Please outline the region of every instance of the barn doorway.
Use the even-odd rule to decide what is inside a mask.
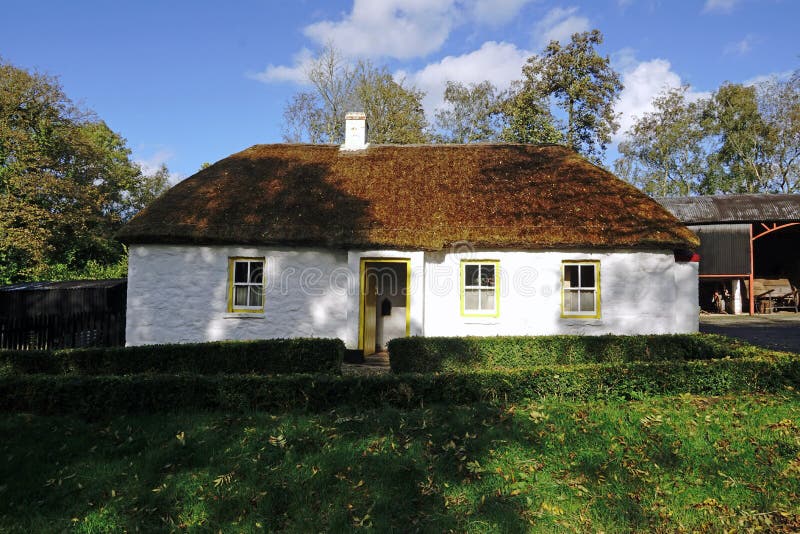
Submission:
[[[388,341],[395,338],[408,336],[410,332],[410,259],[362,259],[360,269],[360,315],[359,346],[365,357],[384,350]]]
[[[777,229],[772,231],[765,231],[758,225],[754,225],[753,256],[755,278],[787,278],[793,286],[800,287],[800,225],[786,225],[775,225]]]

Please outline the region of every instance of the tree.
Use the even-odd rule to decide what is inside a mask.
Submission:
[[[769,156],[773,188],[784,193],[800,193],[800,76],[799,71],[787,81],[772,79],[758,86],[759,106],[763,119],[771,130],[771,151]]]
[[[751,86],[727,83],[719,87],[709,99],[687,102],[685,97],[687,88],[673,89],[659,95],[654,101],[655,111],[638,119],[619,147],[621,157],[614,163],[617,174],[655,195],[686,195],[690,194],[800,192],[800,78],[796,75],[786,80],[773,79]]]
[[[424,93],[393,79],[385,67],[376,67],[369,62],[362,61],[355,64],[348,63],[336,49],[329,44],[311,62],[305,73],[312,90],[295,93],[284,109],[283,133],[285,141],[292,142],[330,143],[339,144],[344,140],[344,116],[349,111],[364,111],[367,115],[369,125],[368,142],[416,143],[426,140],[424,131],[427,126],[422,105]]]
[[[77,108],[65,94],[55,78],[17,68],[0,60],[0,284],[39,277],[57,263],[77,270],[92,260],[99,265],[117,263],[124,252],[122,245],[113,239],[114,231],[166,187],[166,169],[151,176],[144,176],[138,166],[130,160],[130,151],[122,138],[89,112]]]
[[[503,127],[500,137],[503,141],[517,143],[564,143],[564,137],[557,121],[551,113],[544,98],[539,95],[530,85],[518,81],[511,84],[511,88],[503,95],[500,105],[503,119]]]
[[[753,193],[771,190],[771,156],[774,142],[773,131],[764,119],[759,108],[757,87],[726,83],[719,88],[708,102],[705,115],[705,124],[708,134],[714,137],[718,147],[710,161],[705,189],[709,192],[732,193]]]
[[[639,117],[627,133],[626,140],[619,144],[620,157],[614,163],[615,173],[654,196],[688,195],[698,191],[706,177],[708,152],[704,129],[701,124],[703,105],[697,102],[690,102],[686,100],[687,86],[665,90],[653,100],[654,111]]]
[[[444,93],[444,106],[437,110],[435,114],[435,123],[438,133],[436,137],[438,141],[452,143],[465,143],[495,141],[499,139],[503,128],[501,96],[494,85],[488,81],[466,85],[459,82],[448,81]]]
[[[396,82],[384,67],[377,68],[368,62],[360,62],[356,69],[355,99],[358,109],[365,112],[369,125],[368,138],[369,142],[399,144],[424,143],[427,139],[424,131],[428,127],[421,101],[425,94],[413,88],[405,88],[402,82]],[[339,122],[338,128],[342,132],[344,122]]]
[[[578,152],[596,161],[600,160],[612,135],[618,128],[614,106],[622,87],[619,75],[612,69],[608,56],[600,56],[595,48],[604,42],[600,30],[573,34],[570,42],[565,47],[556,41],[551,41],[541,56],[535,55],[529,58],[523,69],[525,89],[540,97],[553,98],[566,115],[565,129],[563,133],[566,144]]]

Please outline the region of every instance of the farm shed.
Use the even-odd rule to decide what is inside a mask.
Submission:
[[[714,291],[725,290],[730,294],[731,312],[736,313],[747,311],[752,314],[757,310],[758,280],[786,280],[796,288],[800,285],[800,195],[786,194],[738,194],[706,196],[660,198],[657,200],[700,237],[699,255],[700,299],[702,308],[709,309]]]
[[[684,254],[698,245],[697,237],[653,199],[564,146],[495,144],[443,145],[367,145],[364,116],[348,115],[345,145],[260,144],[228,157],[177,184],[130,221],[117,237],[129,245],[129,288],[126,339],[130,345],[280,337],[336,337],[369,355],[395,336],[424,336],[677,333],[697,331],[697,266]]]
[[[57,348],[87,346],[111,346],[124,344],[124,331],[127,287],[127,278],[117,279],[50,282],[30,282],[0,287],[0,348],[34,349],[41,348]]]

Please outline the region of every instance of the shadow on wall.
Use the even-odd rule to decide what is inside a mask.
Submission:
[[[199,245],[194,249],[189,249],[184,258],[187,265],[205,266],[209,272],[218,259],[213,251],[200,245],[259,246],[310,246],[331,247],[350,242],[358,242],[368,229],[369,203],[342,190],[330,177],[330,163],[308,162],[288,156],[263,158],[233,157],[207,168],[174,187],[147,209],[147,219],[143,223],[131,222],[137,234],[153,236],[148,242],[183,243]],[[150,309],[145,304],[137,315],[135,327],[142,334],[136,337],[154,342],[152,332],[159,330],[164,323],[183,319],[172,309]],[[202,281],[207,299],[226,299],[228,279]],[[185,277],[185,273],[176,271],[177,264],[159,266],[158,277],[165,280]],[[319,297],[310,297],[308,322],[324,327],[329,320],[314,312],[314,302],[325,300]],[[210,318],[205,325],[195,325],[196,331],[206,334],[219,329]],[[223,332],[223,338],[236,337],[230,332]],[[170,236],[171,228],[176,233],[175,239]]]
[[[202,171],[191,179],[181,183],[165,197],[165,206],[158,205],[164,212],[165,220],[180,225],[191,225],[196,228],[200,238],[204,235],[216,242],[243,244],[265,244],[275,240],[282,244],[319,245],[357,241],[363,235],[368,223],[368,202],[345,192],[330,179],[330,164],[310,163],[289,156],[285,158],[231,158]],[[170,220],[169,211],[190,214],[186,220]],[[231,175],[242,179],[230,179]]]
[[[485,206],[492,219],[517,226],[516,233],[523,239],[531,232],[536,232],[535,238],[545,246],[549,243],[576,243],[577,249],[604,252],[635,247],[670,249],[669,242],[683,242],[689,235],[668,211],[632,186],[620,180],[613,179],[601,168],[587,165],[577,155],[560,158],[544,157],[522,146],[511,145],[507,148],[517,153],[511,162],[490,162],[481,169],[475,188],[493,191],[492,198],[498,199],[497,205]],[[613,307],[609,307],[609,292],[601,300],[602,324],[581,326],[576,319],[575,333],[599,334],[612,333],[631,333],[642,330],[642,317],[667,320],[669,326],[656,324],[643,326],[654,331],[669,331],[675,323],[674,313],[666,313],[661,307],[668,305],[674,307],[675,292],[673,275],[662,271],[673,262],[671,250],[667,250],[668,260],[665,264],[643,265],[638,262],[623,263],[615,262],[614,271],[601,270],[602,286],[608,290],[613,289]],[[520,178],[518,165],[525,165],[537,170],[528,178]],[[642,276],[642,270],[656,269],[657,277]],[[507,202],[509,198],[522,198],[522,202]],[[556,315],[558,321],[563,321],[559,311]],[[562,250],[570,245],[555,247]]]
[[[170,342],[189,342],[198,341],[197,336],[186,337],[186,322],[192,320],[190,315],[198,310],[206,310],[215,302],[227,303],[227,276],[208,276],[217,270],[220,258],[210,247],[184,247],[180,253],[165,254],[161,251],[150,247],[136,247],[131,249],[130,257],[128,310],[127,317],[127,342],[138,344],[146,344]],[[210,323],[195,325],[197,331],[207,332],[214,326]],[[191,277],[186,276],[186,267],[191,267]]]

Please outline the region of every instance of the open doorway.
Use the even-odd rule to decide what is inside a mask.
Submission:
[[[365,357],[384,350],[389,340],[410,335],[410,294],[408,290],[410,283],[410,259],[362,259],[360,269],[360,317],[359,346]]]

